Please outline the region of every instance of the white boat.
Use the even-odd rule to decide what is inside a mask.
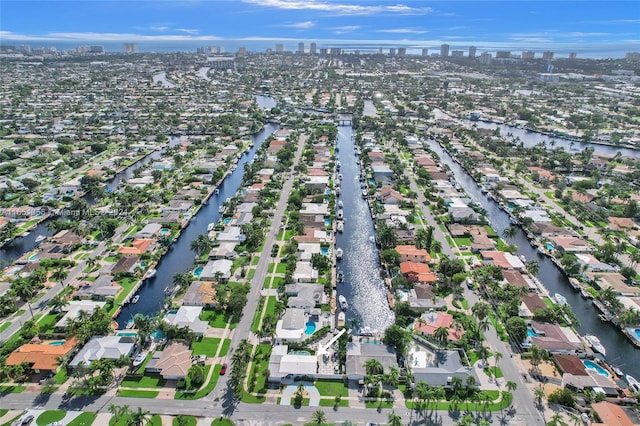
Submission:
[[[134,326],[134,321],[135,320],[132,319],[128,320],[126,325],[126,329],[132,329]]]
[[[563,305],[567,304],[567,301],[565,297],[559,293],[555,293],[554,298],[555,300],[558,304]]]
[[[338,313],[337,327],[344,327],[345,325],[346,320],[346,316],[344,312],[342,311]]]
[[[367,189],[363,189],[362,193],[362,197],[365,198],[369,197],[368,196],[368,191]]]
[[[343,250],[341,248],[337,248],[335,252],[336,259],[338,260],[342,259],[343,255]]]
[[[336,278],[338,283],[339,283],[343,282],[344,278],[344,275],[342,271],[338,271],[337,274]]]
[[[338,206],[341,210],[343,207],[343,202],[344,201],[340,200],[338,202]]]
[[[337,217],[340,221],[341,219],[342,221],[344,214],[342,209],[339,209],[337,213]]]
[[[336,225],[337,232],[343,232],[344,230],[344,222],[342,221],[338,221]]]
[[[590,345],[593,350],[602,354],[606,356],[606,349],[601,343],[598,337],[593,335],[587,334],[584,337],[585,339]]]
[[[639,382],[632,376],[628,374],[624,377],[632,390],[637,393],[640,393],[640,382]]]
[[[212,231],[214,229],[215,225],[215,223],[209,223],[207,227],[207,231]]]
[[[346,299],[343,295],[339,295],[338,297],[338,301],[341,309],[344,311],[348,310],[349,306]]]
[[[135,295],[130,302],[134,304],[138,302],[140,298],[140,296],[139,295]]]
[[[35,242],[38,243],[44,241],[47,237],[43,235],[40,235],[36,237]]]
[[[225,210],[225,206],[224,205],[220,205],[218,210],[220,214],[221,213],[224,213]]]
[[[157,271],[153,268],[150,268],[145,275],[145,279],[147,279],[151,278],[155,276]]]
[[[134,367],[137,366],[141,365],[145,360],[147,354],[145,353],[139,353],[133,360],[132,364]]]
[[[217,187],[214,191],[214,194],[217,195],[221,192],[220,191]]]

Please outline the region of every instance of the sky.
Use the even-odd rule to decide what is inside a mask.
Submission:
[[[514,0],[492,1],[352,0],[130,0],[126,1],[84,0],[58,1],[0,0],[0,43],[67,48],[84,44],[103,44],[107,50],[122,50],[122,43],[130,42],[138,43],[140,50],[179,50],[194,51],[196,47],[216,45],[234,53],[240,45],[259,52],[283,42],[286,50],[296,50],[298,42],[316,42],[318,47],[349,47],[365,49],[379,47],[407,47],[409,51],[429,48],[434,54],[443,42],[464,51],[468,46],[477,46],[478,54],[484,51],[509,50],[514,52],[551,50],[559,53],[577,52],[579,57],[623,57],[625,52],[640,51],[640,5],[636,0],[624,1],[522,1]]]

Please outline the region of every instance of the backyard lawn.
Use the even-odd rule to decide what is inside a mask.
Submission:
[[[130,387],[139,388],[137,387],[146,388],[160,388],[164,386],[167,381],[158,374],[148,374],[150,375],[145,375],[138,379],[130,378],[126,378],[121,382],[121,387]]]
[[[40,426],[44,426],[62,420],[66,415],[66,411],[62,410],[47,410],[42,413],[36,420],[36,424]]]
[[[339,395],[344,397],[348,397],[348,388],[343,381],[316,381],[314,384],[318,390],[321,396],[335,396]]]
[[[205,355],[208,357],[212,357],[216,355],[217,349],[221,339],[217,338],[204,337],[198,342],[193,342],[191,346],[192,351],[193,355]]]

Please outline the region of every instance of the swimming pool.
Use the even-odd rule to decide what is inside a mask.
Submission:
[[[312,335],[316,330],[316,323],[311,321],[308,321],[305,325],[305,334],[308,335]]]
[[[536,332],[531,329],[527,329],[527,336],[530,337],[539,337],[539,336]]]
[[[194,270],[193,275],[195,277],[200,277],[203,271],[203,267],[198,267]]]
[[[33,262],[37,260],[38,259],[37,254],[35,254],[31,255],[28,259],[28,261]]]
[[[226,225],[230,224],[232,220],[232,218],[231,217],[227,217],[223,219],[223,223]]]
[[[160,231],[160,235],[164,236],[171,233],[171,230],[166,228],[162,228]]]
[[[155,330],[151,335],[154,340],[160,340],[165,338],[166,337],[164,333],[160,330]]]
[[[65,341],[52,341],[47,343],[50,345],[55,346],[61,346],[65,344]]]
[[[294,351],[293,353],[294,355],[298,355],[311,356],[311,354],[307,351]]]
[[[327,247],[321,247],[321,254],[327,256],[329,255],[329,248]]]
[[[635,336],[640,340],[640,328],[636,328],[634,331]]]
[[[554,248],[553,244],[549,243],[546,243],[545,245],[546,249],[550,251],[554,250]]]
[[[590,360],[583,360],[583,363],[587,369],[592,370],[596,370],[597,374],[602,375],[609,378],[610,374],[606,370],[596,363]]]
[[[136,337],[137,335],[137,333],[135,332],[119,332],[118,331],[117,336],[122,337]]]
[[[324,219],[324,223],[325,227],[331,226],[332,222],[331,219]]]

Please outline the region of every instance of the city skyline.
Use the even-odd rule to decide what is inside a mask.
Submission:
[[[259,51],[282,43],[286,51],[296,51],[299,43],[316,43],[318,47],[351,47],[355,49],[406,48],[409,53],[417,53],[424,48],[439,50],[441,44],[449,44],[453,50],[477,46],[478,53],[502,50],[521,51],[554,51],[563,56],[576,51],[579,57],[623,57],[626,52],[637,50],[640,40],[637,33],[638,15],[634,2],[609,2],[604,9],[599,2],[466,2],[434,2],[414,1],[402,3],[379,1],[322,0],[307,2],[288,0],[242,0],[244,1],[134,2],[94,1],[3,1],[1,23],[0,44],[28,43],[33,46],[44,45],[65,48],[83,44],[104,44],[111,51],[122,51],[124,43],[138,43],[140,51],[195,50],[196,46],[221,45],[229,52],[235,52],[241,46],[246,46],[248,50]]]

